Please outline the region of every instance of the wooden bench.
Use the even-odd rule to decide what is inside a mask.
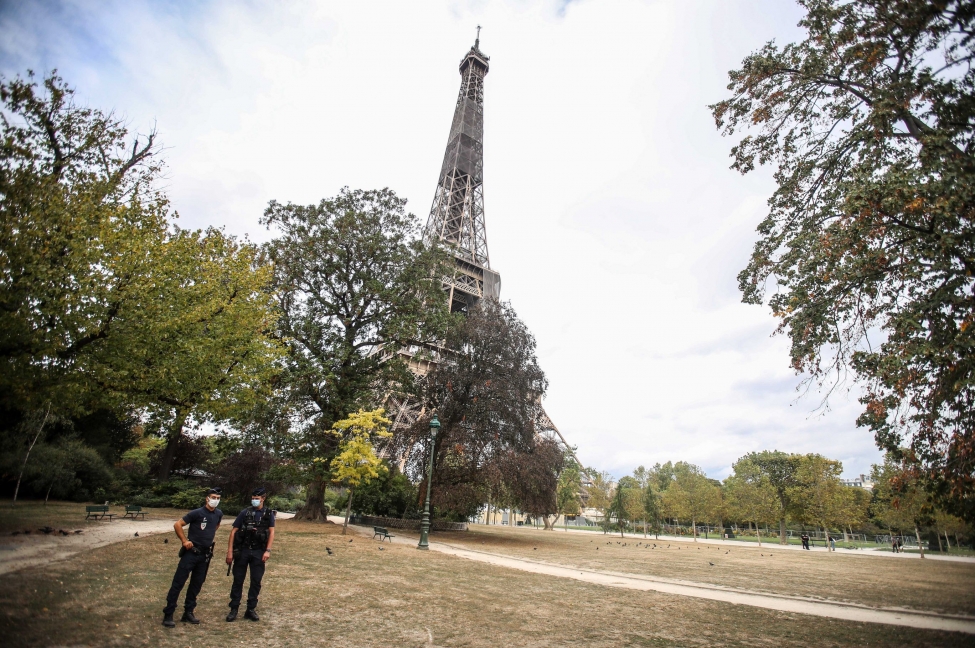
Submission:
[[[374,533],[373,540],[376,536],[380,536],[380,540],[381,542],[388,537],[391,540],[394,536],[389,534],[387,529],[382,527],[374,527]]]
[[[94,506],[86,506],[86,521],[92,518],[97,520],[107,518],[111,521],[115,514],[109,513],[109,507],[106,505],[96,505]]]
[[[141,506],[137,506],[127,505],[125,509],[125,513],[122,517],[131,517],[131,519],[137,519],[140,515],[144,521],[146,513],[142,511]]]

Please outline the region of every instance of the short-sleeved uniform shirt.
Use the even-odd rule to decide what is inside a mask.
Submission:
[[[265,506],[260,509],[254,509],[255,517],[255,524],[260,525],[264,514],[269,514],[270,518],[267,525],[269,527],[275,527],[275,516],[274,511],[269,509]],[[238,529],[242,528],[244,521],[245,515],[252,506],[244,509],[239,513],[232,526]]]
[[[219,508],[211,511],[205,507],[192,510],[181,518],[184,522],[189,524],[189,530],[187,534],[187,538],[196,545],[207,547],[213,544],[216,530],[222,519],[223,513]]]

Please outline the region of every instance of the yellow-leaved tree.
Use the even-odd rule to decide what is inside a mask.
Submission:
[[[387,438],[393,435],[388,430],[391,421],[383,416],[384,410],[380,408],[372,411],[361,410],[337,422],[332,427],[333,433],[343,438],[339,445],[339,454],[331,461],[332,481],[349,487],[349,493],[342,534],[346,534],[352,499],[357,486],[377,477],[386,469],[374,451],[373,440],[377,438]]]

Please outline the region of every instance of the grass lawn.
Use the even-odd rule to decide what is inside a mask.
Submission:
[[[279,522],[274,555],[268,567],[260,608],[262,623],[224,622],[230,585],[223,562],[213,563],[196,612],[204,622],[197,627],[180,624],[170,631],[160,625],[164,597],[177,562],[175,543],[164,544],[161,536],[143,537],[95,549],[65,561],[8,574],[0,584],[0,629],[6,646],[101,645],[196,646],[561,646],[569,643],[588,646],[776,646],[813,642],[816,646],[973,645],[973,637],[905,628],[830,620],[649,592],[634,592],[495,567],[401,545],[383,545],[358,535],[340,536],[340,526],[288,521]],[[531,556],[555,561],[555,548],[573,540],[507,529],[497,533],[471,533],[477,545],[514,554],[526,552],[524,539],[541,538],[548,554]],[[751,569],[749,562],[728,567],[728,576]],[[228,524],[217,533],[218,548],[226,547]],[[434,538],[458,542],[458,534],[436,534]],[[566,546],[564,560],[582,551]],[[879,567],[882,561],[861,561]],[[896,587],[911,587],[903,580]]]
[[[975,614],[975,564],[925,560],[906,560],[888,556],[861,556],[820,551],[804,552],[790,550],[776,551],[776,544],[717,546],[689,541],[645,540],[606,535],[575,534],[555,531],[511,530],[504,527],[476,525],[468,533],[438,533],[438,539],[456,545],[560,564],[710,583],[759,591],[853,602],[876,606],[893,606],[949,613]],[[645,548],[647,542],[658,545],[656,549]]]

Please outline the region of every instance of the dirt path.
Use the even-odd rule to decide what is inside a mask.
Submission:
[[[802,614],[859,622],[876,623],[975,634],[975,617],[936,614],[887,608],[874,608],[861,605],[827,602],[798,597],[752,592],[745,590],[702,583],[580,568],[573,568],[482,551],[466,549],[438,542],[430,542],[430,549],[458,557],[527,572],[572,579],[598,585],[679,595],[776,610],[782,612]],[[367,536],[372,535],[369,528],[350,525],[350,529]],[[398,537],[393,541],[402,544],[416,544],[416,538]]]
[[[26,568],[66,559],[76,554],[113,543],[134,538],[137,532],[140,537],[162,533],[171,533],[172,542],[177,541],[172,527],[177,517],[159,517],[154,519],[138,520],[122,520],[91,522],[64,529],[69,535],[65,536],[57,532],[46,535],[35,529],[28,535],[21,534],[0,536],[0,575]],[[294,514],[278,512],[277,519],[290,519]]]
[[[142,536],[167,532],[171,532],[176,518],[168,519],[159,518],[143,520],[118,520],[107,522],[93,522],[85,523],[81,526],[63,529],[70,535],[64,536],[56,532],[46,535],[35,529],[30,535],[4,536],[0,541],[0,575],[25,568],[44,564],[68,558],[78,553],[135,537],[135,532]],[[81,530],[81,534],[76,534],[75,530]]]

